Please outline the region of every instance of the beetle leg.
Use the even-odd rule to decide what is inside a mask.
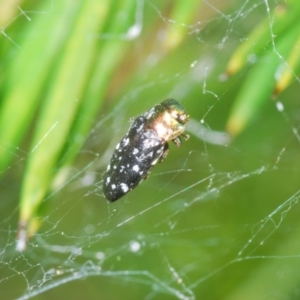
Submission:
[[[190,136],[187,134],[182,133],[181,136],[186,140],[188,140]]]
[[[167,156],[169,151],[169,147],[168,143],[165,143],[163,152],[159,159],[159,162],[162,162]]]
[[[177,147],[179,148],[182,144],[180,137],[179,136],[177,137],[172,140]]]

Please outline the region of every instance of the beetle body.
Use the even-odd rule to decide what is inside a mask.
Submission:
[[[175,143],[177,147],[181,146],[181,142],[180,135],[187,139],[189,137],[183,134],[185,125],[189,117],[181,104],[176,100],[172,99],[168,99],[155,106],[134,120],[128,131],[118,144],[115,149],[110,162],[105,173],[103,181],[103,192],[106,198],[110,201],[115,201],[123,196],[135,187],[148,176],[153,165],[163,160],[166,156],[168,152],[168,141],[171,140]]]

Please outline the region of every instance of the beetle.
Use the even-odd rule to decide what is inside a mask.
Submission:
[[[187,140],[190,137],[184,133],[186,123],[188,122],[189,116],[183,106],[176,99],[167,99],[151,108],[143,114],[134,119],[131,126],[125,135],[117,145],[114,151],[103,178],[103,192],[107,200],[112,202],[117,200],[139,185],[140,182],[147,178],[152,168],[156,163],[164,160],[168,153],[168,141],[173,141],[178,148],[182,145],[180,136]]]

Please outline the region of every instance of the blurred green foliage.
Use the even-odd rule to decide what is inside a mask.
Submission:
[[[35,16],[31,22],[18,18],[8,33],[14,43],[3,34],[1,38],[5,46],[2,52],[2,64],[5,75],[1,80],[2,94],[0,117],[0,134],[0,169],[2,174],[19,157],[14,157],[14,150],[21,146],[25,137],[31,137],[30,145],[27,151],[26,164],[20,198],[20,227],[30,235],[36,232],[39,226],[35,217],[43,200],[52,188],[57,189],[64,185],[69,176],[69,172],[75,158],[85,141],[104,102],[109,96],[110,79],[127,60],[131,66],[118,75],[123,77],[113,89],[113,93],[123,84],[135,83],[146,75],[155,78],[149,69],[136,66],[129,46],[142,29],[146,32],[143,39],[146,44],[155,38],[150,31],[157,25],[151,22],[151,16],[142,21],[137,18],[144,8],[137,8],[142,2],[130,0],[113,2],[105,0],[100,5],[93,1],[75,2],[69,1],[55,2],[52,8],[48,2],[27,4],[29,9],[43,12]],[[292,3],[275,7],[253,30],[232,56],[227,68],[227,73],[231,75],[246,67],[249,57],[257,56],[245,79],[233,105],[227,123],[228,131],[234,135],[238,135],[272,94],[281,92],[294,78],[292,74],[299,68],[299,31],[300,2],[293,1]],[[167,28],[158,59],[163,64],[160,71],[169,72],[171,64],[163,65],[166,55],[170,56],[183,46],[188,36],[189,24],[194,23],[201,10],[201,2],[192,1],[159,3],[159,10],[169,10],[168,20],[176,20],[175,25]],[[11,13],[5,13],[12,21],[19,10],[14,10],[9,1],[4,1],[1,6]],[[280,75],[274,78],[279,66],[283,66]],[[6,50],[12,47],[15,53],[9,55]],[[193,82],[187,84],[193,89]],[[9,25],[8,19],[2,21]]]
[[[227,73],[231,75],[246,67],[247,63],[252,61],[253,65],[235,100],[232,110],[228,120],[227,129],[232,135],[236,135],[240,133],[248,123],[256,114],[265,102],[270,99],[272,95],[275,96],[280,93],[297,78],[296,75],[300,68],[300,59],[299,42],[300,38],[299,31],[300,1],[290,1],[286,4],[276,6],[253,30],[246,39],[236,50],[228,64],[227,69]]]
[[[200,141],[191,139],[184,147],[185,156],[175,151],[173,162],[170,158],[163,163],[171,174],[165,174],[163,184],[160,176],[152,175],[141,195],[134,191],[132,196],[144,201],[126,204],[125,220],[130,220],[129,229],[118,226],[124,219],[107,217],[105,209],[96,211],[98,225],[108,218],[114,231],[108,236],[106,226],[100,234],[109,238],[103,242],[96,233],[95,241],[81,227],[78,217],[68,205],[59,207],[56,225],[75,231],[78,239],[89,240],[86,245],[93,254],[104,248],[123,250],[129,239],[139,230],[149,234],[146,242],[150,241],[147,255],[133,256],[127,251],[121,270],[152,270],[141,274],[136,282],[158,269],[159,279],[163,267],[176,265],[186,277],[184,283],[192,282],[191,290],[197,295],[209,294],[220,300],[227,293],[229,299],[256,299],[274,289],[277,271],[284,268],[284,260],[268,260],[260,264],[265,249],[262,245],[271,236],[298,198],[282,206],[277,194],[284,198],[299,182],[296,168],[299,144],[284,156],[286,136],[294,125],[280,131],[283,126],[272,111],[262,116],[263,126],[256,124],[252,132],[245,133],[259,113],[265,114],[264,106],[299,78],[300,2],[295,1],[273,2],[245,1],[251,11],[260,13],[243,17],[238,14],[229,21],[232,12],[241,7],[241,1],[222,1],[215,7],[206,1],[144,1],[140,0],[64,1],[0,1],[0,22],[2,29],[0,53],[0,168],[3,179],[13,169],[22,180],[19,202],[20,225],[18,250],[25,250],[27,237],[37,234],[45,205],[51,196],[71,182],[74,167],[81,164],[76,159],[81,150],[93,148],[93,154],[99,153],[99,162],[106,163],[119,136],[128,124],[127,120],[171,95],[182,101],[196,124],[203,120],[212,127],[238,137],[244,152],[234,145],[232,153],[227,147],[214,148],[206,142],[203,155]],[[284,227],[268,246],[280,257],[299,252],[297,232]],[[289,267],[293,276],[282,281],[281,290],[289,296],[297,285],[298,263],[294,261]],[[285,159],[284,172],[272,174],[275,179],[267,180],[265,165],[277,166],[277,161]],[[186,214],[167,225],[181,228],[176,233],[160,224],[173,211],[175,215],[183,209]],[[105,284],[100,290],[121,295],[129,287]],[[153,190],[158,191],[161,199],[159,210],[149,210],[146,216],[143,205],[154,208]],[[106,257],[107,270],[118,268],[119,253]],[[236,262],[248,263],[253,253],[261,259],[243,269]],[[39,265],[46,253],[33,253],[33,265]],[[267,215],[270,227],[258,225],[252,225]],[[203,224],[221,224],[202,231],[199,210]],[[220,73],[227,74],[227,81],[221,82],[216,79]],[[223,201],[207,201],[221,194],[225,195]],[[59,240],[62,236],[59,231],[48,235]],[[95,132],[97,137],[85,146],[86,140]],[[230,40],[236,30],[243,38]],[[76,187],[67,196],[76,200]],[[295,167],[295,176],[286,176],[286,169],[291,171]],[[174,292],[179,287],[182,279],[176,278]],[[273,204],[279,210],[275,213],[268,215]],[[192,176],[177,176],[177,167],[183,175],[193,172]],[[78,211],[82,212],[86,203],[79,202]],[[158,231],[167,235],[154,234],[157,224],[161,225]],[[91,165],[85,160],[80,172]],[[151,286],[155,281],[152,276],[145,285]],[[155,264],[157,257],[166,259],[160,264]],[[298,103],[297,97],[292,97],[286,101]],[[167,277],[173,268],[169,267],[163,274]],[[31,275],[24,272],[27,284]],[[201,280],[209,282],[205,287],[200,285]],[[253,175],[261,175],[254,184]],[[9,271],[21,269],[12,265]],[[146,221],[138,222],[142,214]],[[245,244],[250,236],[255,240]],[[232,21],[245,22],[240,26]],[[242,256],[235,255],[242,248]],[[27,256],[29,262],[25,270],[32,269]],[[219,272],[221,264],[226,272]],[[144,291],[139,291],[141,298],[145,295]],[[164,200],[174,198],[172,203]],[[166,290],[173,285],[168,282]],[[226,47],[221,43],[228,40]],[[84,258],[89,259],[89,252]]]
[[[2,29],[0,59],[1,72],[0,77],[1,94],[0,107],[0,173],[3,177],[16,165],[24,165],[20,197],[20,222],[18,250],[25,250],[27,237],[36,234],[40,226],[40,216],[43,206],[50,195],[68,183],[76,158],[98,120],[111,119],[109,126],[101,126],[96,152],[107,162],[107,152],[111,153],[114,141],[129,116],[136,115],[170,95],[193,99],[184,103],[192,118],[199,120],[205,115],[206,121],[214,127],[239,137],[255,155],[258,147],[249,136],[243,137],[243,133],[270,99],[278,95],[296,79],[299,68],[299,26],[300,4],[296,1],[289,1],[282,4],[273,4],[269,11],[264,6],[263,17],[257,17],[251,30],[245,25],[245,38],[227,46],[221,55],[213,55],[214,65],[212,72],[205,73],[206,69],[195,67],[223,36],[228,37],[226,17],[216,18],[218,10],[209,10],[202,1],[153,1],[149,2],[129,0],[121,1],[102,0],[100,5],[98,1],[19,1],[19,9],[9,1],[2,1],[0,5],[0,18]],[[218,103],[215,107],[216,117],[211,116],[211,106],[204,103],[204,95],[208,90],[220,95],[228,90],[228,82],[232,79],[238,87],[231,95],[235,98]],[[236,161],[222,152],[222,155],[211,155],[209,165],[221,165],[225,160],[229,169],[237,165],[247,173],[253,166],[253,161],[246,158]],[[203,157],[194,150],[185,150],[187,157],[193,159],[192,166],[204,173],[203,178],[211,178],[210,168],[205,169],[200,163]],[[238,299],[247,292],[248,299],[252,299],[250,293],[263,278],[258,275],[239,289],[230,299]],[[184,192],[188,181],[188,175],[178,182],[172,179],[161,193],[167,197],[178,185]],[[270,118],[261,131],[255,132],[256,136],[277,131],[271,126],[274,116],[270,113]],[[233,4],[225,1],[220,4],[222,11],[229,12],[240,5],[239,1]],[[202,182],[200,181],[187,189],[198,199],[207,194],[204,187],[203,195],[193,188]],[[214,79],[222,72],[228,75],[228,81],[221,84]],[[160,180],[154,175],[150,184],[156,190]],[[276,266],[270,263],[265,270],[267,274],[275,272]],[[186,162],[178,153],[173,156],[180,161],[181,168]],[[245,193],[256,195],[250,183]],[[193,228],[194,217],[184,221]],[[151,219],[153,223],[146,225],[154,227],[157,220],[154,214]],[[26,11],[38,12],[28,19]],[[168,160],[164,164],[171,166],[174,161]],[[295,235],[288,243],[294,246]],[[263,294],[267,291],[262,287],[258,294]],[[114,243],[123,235],[116,234]],[[219,190],[224,188],[220,177]],[[225,218],[222,209],[218,218]],[[276,141],[268,147],[276,148]],[[222,232],[217,232],[215,236],[222,236]],[[270,151],[267,146],[264,155]],[[288,283],[284,288],[291,289]],[[222,293],[215,289],[214,294]],[[142,211],[139,206],[135,212]],[[244,213],[248,218],[248,209]],[[278,251],[283,256],[281,247]],[[77,223],[68,226],[76,227]]]

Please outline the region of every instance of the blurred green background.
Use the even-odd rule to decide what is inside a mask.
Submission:
[[[0,2],[1,43],[0,52],[0,144],[1,230],[0,299],[100,299],[291,299],[300,299],[298,219],[299,209],[299,86],[300,4],[295,1],[191,1],[94,0],[78,1],[4,1]],[[149,178],[133,191],[115,203],[108,203],[101,192],[101,180],[114,148],[131,124],[129,120],[169,97],[179,100],[191,115],[187,130],[191,137],[178,149],[172,144],[167,159],[153,169]]]

